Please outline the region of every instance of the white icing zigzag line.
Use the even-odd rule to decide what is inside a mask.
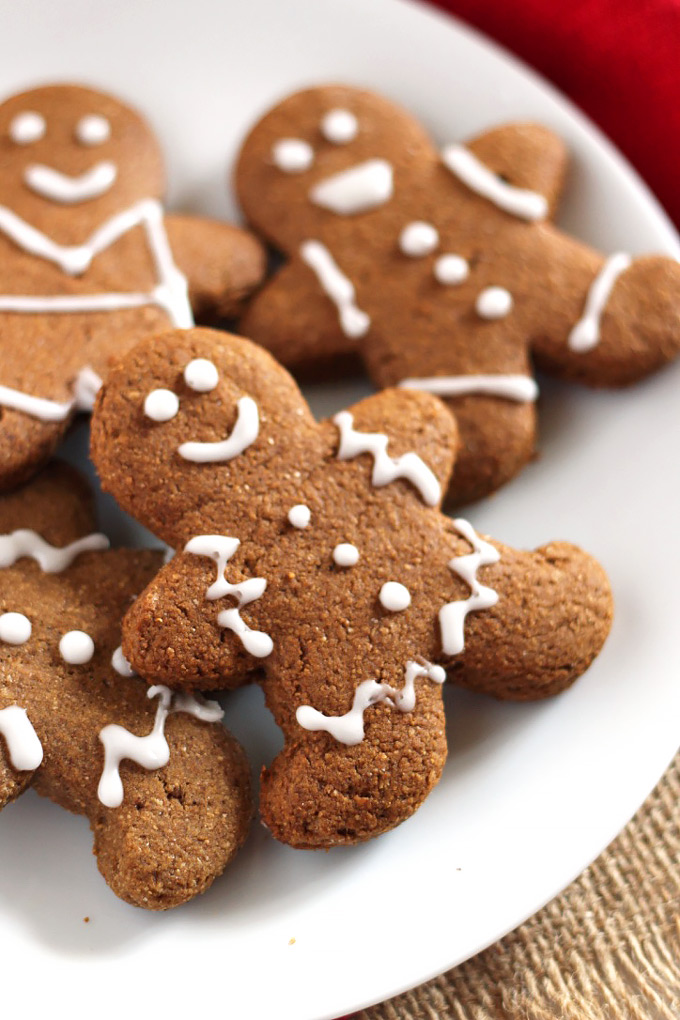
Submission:
[[[124,234],[141,224],[144,228],[158,277],[158,284],[148,293],[116,293],[44,296],[26,295],[0,295],[0,311],[22,313],[64,313],[110,311],[153,304],[164,309],[176,328],[193,327],[193,317],[188,298],[188,285],[185,277],[174,264],[163,221],[163,209],[156,199],[145,199],[110,218],[81,245],[62,246],[24,221],[8,208],[0,205],[0,230],[25,251],[53,262],[66,274],[76,276],[83,274],[89,267],[95,256],[112,245]]]
[[[255,442],[259,433],[259,414],[257,405],[251,397],[246,396],[239,399],[237,406],[238,410],[236,422],[230,435],[225,440],[218,442],[188,442],[181,445],[178,449],[178,453],[185,459],[196,463],[221,462],[230,460],[242,453]]]
[[[239,606],[219,612],[217,619],[218,625],[231,630],[239,637],[246,650],[252,655],[259,658],[267,657],[273,651],[273,641],[267,633],[252,630],[240,616],[240,610],[243,606],[260,598],[266,589],[267,581],[263,578],[253,578],[234,584],[228,582],[225,575],[226,565],[240,544],[238,539],[226,536],[214,535],[203,535],[192,538],[184,547],[184,551],[199,556],[207,556],[217,563],[217,579],[207,590],[206,598],[212,601],[228,595],[235,596]]]
[[[535,381],[528,376],[517,374],[504,374],[494,375],[476,374],[459,376],[441,376],[403,379],[399,384],[400,387],[425,391],[443,397],[451,397],[477,394],[495,396],[519,402],[534,402],[538,396],[538,387]]]
[[[35,560],[45,573],[59,573],[69,567],[80,553],[88,551],[96,551],[109,549],[109,539],[101,533],[93,533],[77,540],[61,548],[53,546],[34,530],[20,529],[6,535],[0,535],[0,568],[6,568],[11,566],[22,557],[29,557]]]
[[[510,214],[529,221],[545,219],[548,211],[548,203],[545,197],[538,192],[513,186],[504,181],[487,167],[468,149],[461,145],[449,145],[442,150],[442,159],[446,167],[469,188]]]
[[[298,707],[295,715],[300,726],[310,731],[326,731],[338,741],[351,746],[360,743],[364,738],[364,711],[370,706],[383,702],[403,712],[410,712],[414,709],[416,700],[415,681],[417,677],[426,676],[435,683],[442,684],[447,676],[442,666],[436,666],[429,663],[421,664],[411,661],[406,664],[404,685],[401,689],[373,680],[365,680],[356,689],[351,709],[345,714],[338,716],[327,716],[311,706],[305,705]]]
[[[500,554],[496,548],[479,537],[470,523],[463,519],[457,519],[453,521],[457,531],[472,545],[474,551],[466,555],[453,558],[448,565],[472,590],[468,599],[449,602],[440,609],[439,618],[443,653],[448,656],[457,655],[464,650],[464,624],[468,613],[483,610],[491,607],[497,603],[499,594],[493,589],[480,584],[477,578],[479,568],[500,561]]]
[[[355,289],[351,281],[340,269],[326,246],[316,240],[307,240],[300,247],[301,258],[314,272],[323,291],[336,306],[341,327],[346,336],[356,339],[365,335],[369,328],[371,321],[369,316],[357,306]]]
[[[43,749],[40,741],[29,719],[25,710],[14,704],[0,711],[0,734],[6,740],[10,763],[18,771],[33,771],[39,767],[43,759]]]
[[[341,460],[351,459],[363,453],[370,453],[374,459],[372,478],[372,484],[377,487],[385,486],[400,477],[408,480],[419,492],[424,502],[431,507],[437,505],[441,498],[441,488],[438,480],[432,471],[416,453],[409,452],[395,459],[389,457],[387,450],[389,440],[386,435],[377,433],[362,433],[353,429],[353,415],[346,410],[334,415],[333,421],[340,429],[340,443],[337,457]]]
[[[568,348],[579,353],[586,353],[599,344],[601,318],[618,277],[632,265],[632,258],[627,253],[616,253],[607,259],[592,283],[586,298],[583,316],[570,332],[568,339]]]
[[[191,715],[203,722],[217,722],[223,718],[223,712],[218,703],[181,693],[175,695],[166,686],[159,685],[149,688],[147,694],[149,698],[160,697],[153,729],[148,735],[141,737],[116,724],[109,724],[100,731],[99,738],[104,747],[104,765],[98,788],[98,797],[101,803],[110,808],[117,808],[123,803],[124,791],[119,771],[121,762],[125,759],[133,761],[147,770],[155,770],[166,765],[170,757],[170,751],[164,731],[168,715],[181,712]]]

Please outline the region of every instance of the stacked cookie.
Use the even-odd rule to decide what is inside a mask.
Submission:
[[[516,474],[533,452],[536,390],[528,356],[564,376],[600,385],[629,383],[673,357],[680,343],[678,268],[670,259],[604,258],[550,226],[566,164],[560,141],[538,126],[505,127],[438,155],[417,122],[379,97],[342,87],[312,89],[283,101],[252,130],[238,162],[237,189],[252,226],[289,258],[245,308],[264,275],[264,247],[253,234],[222,224],[163,214],[159,155],[144,120],[117,101],[87,89],[60,86],[17,95],[0,107],[0,176],[13,200],[0,208],[0,251],[7,294],[1,296],[0,465],[5,493],[0,502],[0,808],[30,786],[90,819],[100,869],[114,892],[135,905],[165,910],[205,890],[243,844],[254,809],[244,752],[222,726],[220,705],[200,694],[260,682],[285,744],[260,779],[260,815],[274,837],[296,849],[326,848],[369,840],[412,816],[439,780],[447,755],[441,687],[446,680],[493,697],[528,701],[560,693],[585,671],[605,642],[613,612],[608,580],[596,559],[565,541],[519,552],[442,513],[441,504],[486,494]],[[90,494],[72,470],[51,464],[18,489],[52,452],[76,411],[94,401],[91,454],[105,490],[176,553],[168,563],[155,551],[113,550],[93,528]],[[301,375],[356,368],[359,353],[382,391],[323,422],[315,421],[293,377],[261,344]],[[239,331],[259,342],[193,325],[193,315],[223,318],[244,311]]]

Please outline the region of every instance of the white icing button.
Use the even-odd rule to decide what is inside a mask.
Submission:
[[[439,236],[437,230],[432,224],[420,221],[410,222],[402,231],[399,240],[399,245],[401,252],[411,257],[421,257],[431,254],[439,244]]]
[[[68,664],[83,664],[89,662],[93,656],[95,647],[92,639],[87,633],[77,630],[67,632],[63,635],[59,643],[59,650],[62,657]]]
[[[334,109],[325,114],[321,122],[321,131],[326,140],[335,144],[346,144],[354,139],[358,132],[358,122],[356,116],[346,109]]]
[[[131,677],[137,675],[133,668],[123,654],[121,646],[118,646],[113,653],[111,659],[111,664],[114,670],[120,675],[126,677]]]
[[[26,643],[30,639],[32,627],[30,620],[23,614],[15,612],[10,612],[0,615],[0,641],[10,644],[17,645]]]
[[[179,399],[175,393],[166,389],[155,389],[148,394],[144,403],[144,412],[147,417],[157,422],[165,422],[170,420],[178,413],[179,407]]]
[[[480,317],[487,319],[497,319],[505,317],[511,310],[513,305],[512,295],[505,288],[492,286],[481,291],[477,298],[475,306],[477,312]]]
[[[290,509],[288,513],[288,520],[291,525],[296,528],[303,529],[309,525],[311,518],[311,511],[305,504],[297,504]]]
[[[9,133],[13,143],[24,145],[37,141],[44,137],[46,130],[46,123],[44,118],[39,113],[28,111],[14,117],[10,124]]]
[[[109,121],[103,116],[93,114],[85,116],[79,120],[76,129],[76,138],[82,145],[91,146],[101,144],[109,139],[111,131]]]
[[[333,559],[336,564],[341,567],[352,567],[359,561],[359,551],[353,544],[347,543],[341,543],[336,546],[333,551]]]
[[[437,281],[443,285],[455,285],[464,281],[469,276],[469,263],[461,256],[453,254],[445,254],[438,257],[435,262],[433,272]]]
[[[184,373],[184,379],[187,386],[191,389],[197,392],[208,392],[213,390],[217,386],[219,379],[218,371],[215,365],[209,360],[201,358],[197,358],[189,362],[185,368]]]
[[[410,605],[411,599],[410,593],[404,585],[398,582],[391,581],[384,583],[380,591],[379,599],[383,607],[389,611],[396,612],[403,611]]]
[[[304,172],[312,166],[314,159],[314,153],[312,148],[305,140],[290,138],[278,140],[272,147],[272,160],[277,167],[284,172],[291,173]]]

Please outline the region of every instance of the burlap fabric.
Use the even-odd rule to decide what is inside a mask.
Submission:
[[[419,988],[357,1015],[360,1020],[539,1020],[680,1020],[680,753],[652,795],[620,836],[567,890],[516,931],[471,960]]]

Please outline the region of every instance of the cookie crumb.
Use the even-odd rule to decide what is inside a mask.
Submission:
[[[90,918],[91,917],[87,916],[83,918],[83,922],[85,923],[89,923],[90,922]]]

